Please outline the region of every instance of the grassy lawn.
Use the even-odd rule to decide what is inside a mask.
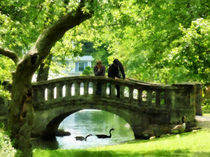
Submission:
[[[118,156],[119,157],[142,157],[140,156],[149,157],[169,157],[173,156],[184,157],[210,157],[210,130],[200,130],[196,132],[191,132],[185,133],[178,135],[171,135],[164,137],[151,140],[138,140],[122,144],[111,146],[93,148],[89,149],[79,150],[61,150],[63,149],[55,150],[41,150],[35,149],[33,153],[34,157],[114,157]]]
[[[203,116],[207,116],[210,117],[210,113],[204,113]]]

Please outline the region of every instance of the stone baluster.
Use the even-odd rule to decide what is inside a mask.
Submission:
[[[105,97],[106,95],[107,84],[105,83],[106,82],[102,83],[102,96]]]
[[[152,104],[152,92],[153,91],[149,90],[147,92],[147,105],[151,106]]]
[[[90,82],[86,81],[84,83],[84,95],[88,95],[89,93],[89,86],[88,85],[89,83]]]
[[[67,82],[66,85],[66,97],[71,97],[71,89],[72,83],[71,82]]]
[[[120,87],[120,99],[123,99],[124,97],[124,93],[125,87],[126,86],[122,85]]]
[[[194,97],[195,103],[196,104],[193,104],[192,100],[191,103],[193,105],[195,105],[196,111],[196,115],[202,115],[202,106],[201,108],[202,100],[202,84],[196,83],[198,84],[194,84],[194,90],[192,90],[196,92],[192,92],[190,93],[191,97]]]
[[[160,105],[160,95],[161,91],[159,90],[157,90],[156,93],[156,106],[159,107]]]
[[[94,81],[93,84],[93,95],[96,95],[96,91],[97,85],[96,87],[97,83],[97,82]]]
[[[133,99],[133,94],[134,88],[133,87],[129,87],[129,100],[132,101]]]
[[[47,95],[48,93],[47,98],[48,101],[54,99],[54,89],[55,85],[51,84],[53,85],[49,85],[47,89],[48,89],[48,92]]]
[[[33,102],[36,107],[38,100],[39,102],[38,97],[38,88],[37,87],[33,87]]]
[[[177,90],[173,89],[171,91],[171,108],[174,109],[176,105],[175,106],[176,102],[176,91]]]
[[[39,88],[38,86],[37,95],[38,102],[41,102],[45,100],[44,95],[45,97],[45,86],[40,86]]]
[[[138,89],[138,103],[141,107],[142,103],[142,89]]]
[[[79,96],[80,94],[80,82],[76,81],[75,84],[75,96]]]
[[[171,107],[171,90],[164,90],[164,97],[166,106],[164,106],[168,109],[172,108]]]
[[[115,84],[110,83],[110,87],[111,97],[113,97],[114,99],[115,95]]]
[[[62,83],[58,83],[56,86],[57,92],[56,90],[57,94],[56,92],[56,98],[61,98],[62,96],[62,90],[63,84]]]

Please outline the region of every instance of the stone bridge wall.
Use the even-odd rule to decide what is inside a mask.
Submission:
[[[200,84],[175,84],[171,86],[165,85],[144,83],[132,80],[126,81],[122,80],[118,80],[102,77],[86,77],[73,77],[63,78],[47,81],[40,82],[33,85],[34,95],[34,101],[35,111],[38,113],[36,117],[45,117],[46,120],[43,125],[44,126],[42,130],[38,130],[37,132],[44,132],[52,130],[56,131],[59,124],[65,117],[72,113],[82,109],[91,108],[106,110],[113,113],[117,114],[130,123],[136,137],[136,138],[140,138],[144,135],[140,134],[151,125],[163,125],[161,126],[180,123],[183,116],[185,116],[189,128],[194,124],[195,112],[196,106],[199,106],[200,100],[200,96],[198,92],[200,88]],[[96,95],[96,91],[98,82],[102,85],[102,91],[101,95]],[[120,97],[116,97],[116,86],[120,86]],[[35,122],[35,126],[41,119],[40,119]],[[40,128],[40,126],[35,128]]]

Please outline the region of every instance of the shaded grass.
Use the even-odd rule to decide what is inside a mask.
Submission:
[[[37,149],[33,152],[34,157],[117,157],[115,156],[124,157],[140,157],[142,156],[151,157],[155,156],[160,157],[168,156],[167,157],[175,156],[188,157],[210,157],[210,130],[200,130],[196,132],[185,133],[178,135],[172,135],[164,137],[151,140],[138,140],[122,144],[111,146],[93,148],[80,150],[64,150],[60,149],[56,150],[41,150]]]

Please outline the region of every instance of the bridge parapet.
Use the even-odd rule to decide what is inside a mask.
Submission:
[[[201,84],[197,83],[187,83],[168,85],[154,84],[142,82],[134,80],[117,80],[104,77],[82,76],[76,76],[74,77],[68,77],[34,83],[32,84],[33,92],[33,102],[35,110],[34,114],[33,135],[36,136],[55,135],[59,125],[63,119],[73,113],[83,109],[95,109],[104,110],[118,115],[127,121],[131,126],[134,132],[135,138],[143,138],[146,136],[143,131],[148,130],[153,131],[155,135],[159,135],[165,132],[166,125],[170,132],[170,125],[181,123],[183,116],[185,116],[188,129],[195,124],[195,111],[201,107]],[[0,111],[0,122],[7,120],[6,112],[2,113]],[[97,96],[97,87],[100,83],[101,87],[101,94]],[[120,90],[118,98],[117,96],[116,85]],[[0,102],[0,105],[8,106]]]
[[[51,132],[55,133],[61,121],[67,116],[82,109],[98,109],[103,110],[117,114],[125,119],[131,126],[134,132],[136,138],[140,138],[144,136],[143,133],[145,129],[153,128],[153,131],[158,135],[164,132],[165,126],[169,127],[171,125],[181,123],[183,116],[187,117],[186,118],[187,127],[190,128],[195,125],[195,113],[196,103],[199,104],[199,95],[197,94],[200,88],[199,84],[189,84],[189,83],[169,85],[154,84],[142,82],[134,80],[117,80],[104,77],[82,76],[77,76],[71,77],[62,78],[40,82],[33,84],[33,93],[34,91],[33,99],[35,110],[35,116],[34,135],[39,133],[44,134]],[[97,95],[98,85],[102,86],[100,95]],[[119,95],[117,96],[116,86],[119,86]],[[154,131],[154,124],[156,128]]]
[[[142,107],[155,108],[163,108],[168,109],[171,104],[171,95],[172,91],[179,89],[177,87],[157,84],[144,83],[135,81],[120,80],[116,80],[104,77],[82,76],[77,76],[73,77],[61,78],[52,80],[44,81],[37,83],[33,84],[34,95],[34,99],[35,107],[37,106],[43,105],[43,103],[51,102],[56,101],[59,99],[65,99],[85,97],[100,97],[110,99],[115,99],[121,101],[125,101],[131,105]],[[97,84],[99,84],[102,86],[101,91],[101,95],[97,95]],[[117,93],[116,86],[119,86],[120,92],[119,97],[117,97]]]

